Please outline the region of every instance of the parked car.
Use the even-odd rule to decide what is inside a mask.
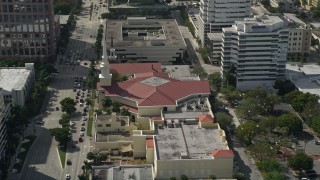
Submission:
[[[316,141],[313,142],[317,145],[320,145],[320,140],[318,140]]]
[[[69,158],[67,161],[67,165],[72,165],[72,162]]]
[[[78,104],[81,106],[79,107],[83,107],[84,104],[82,103]]]
[[[35,124],[39,125],[43,125],[45,123],[42,121],[36,121]]]
[[[81,131],[85,131],[85,127],[81,127]]]
[[[71,175],[70,174],[66,174],[66,180],[70,180],[71,179]]]
[[[79,137],[79,142],[83,142],[83,138],[81,137]]]
[[[82,119],[83,121],[87,121],[87,117],[85,116],[83,116]]]
[[[82,121],[81,126],[85,126],[85,122],[83,122]]]
[[[59,107],[56,107],[56,111],[59,111]]]
[[[84,132],[80,132],[80,137],[83,137],[84,136]]]

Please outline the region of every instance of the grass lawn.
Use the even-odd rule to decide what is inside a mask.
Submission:
[[[31,140],[27,143],[22,144],[21,147],[25,149],[25,151],[18,154],[17,158],[21,160],[21,162],[19,163],[14,164],[14,167],[13,168],[18,170],[19,173],[21,170],[27,155],[30,148],[34,141],[36,137],[37,136],[28,136],[24,138]]]
[[[93,91],[92,94],[92,99],[91,97],[92,105],[90,105],[89,114],[89,119],[87,125],[87,134],[88,136],[92,136],[92,132],[93,120],[94,111],[95,103],[95,91]]]
[[[65,167],[66,159],[66,147],[61,148],[63,147],[58,147],[58,149],[60,160],[61,163],[63,168]]]

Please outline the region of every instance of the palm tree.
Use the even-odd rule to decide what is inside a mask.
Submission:
[[[82,166],[82,168],[84,172],[84,174],[88,174],[88,170],[91,170],[92,166],[91,167],[91,163],[89,163],[86,159],[83,163],[85,164]]]
[[[112,105],[112,101],[109,97],[105,97],[102,101],[102,105],[104,108],[108,108]]]

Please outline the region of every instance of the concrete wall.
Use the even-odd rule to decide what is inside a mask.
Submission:
[[[154,162],[154,148],[147,148],[146,146],[146,157],[147,163],[153,164]]]
[[[138,117],[136,120],[136,121],[138,124],[139,129],[144,130],[149,130],[150,128],[150,122],[149,117]]]
[[[182,174],[188,175],[188,178],[200,179],[201,178],[208,178],[209,175],[214,175],[218,178],[231,178],[233,173],[233,158],[225,158],[217,159],[211,158],[213,159],[190,159],[168,160],[157,160],[155,163],[156,173],[156,179],[166,179],[166,180],[170,177],[175,177],[179,179]]]
[[[162,107],[139,107],[139,110],[138,111],[140,116],[159,116],[161,115]]]
[[[122,146],[122,144],[125,145],[129,144],[127,143],[132,143],[132,141],[119,141],[115,142],[95,142],[95,149],[97,152],[104,151],[108,151],[112,149],[116,149],[121,150]]]
[[[261,87],[269,87],[274,86],[275,80],[270,80],[272,81],[247,81],[237,82],[237,83],[236,89],[239,90],[251,90],[255,88],[260,86]]]
[[[119,103],[127,105],[133,107],[137,107],[137,103],[134,101],[128,100],[130,99],[123,98],[119,96],[110,96],[110,98],[112,101],[119,102]]]
[[[145,158],[146,156],[146,136],[142,135],[134,134],[133,137],[133,150],[134,148],[133,156],[136,158]]]

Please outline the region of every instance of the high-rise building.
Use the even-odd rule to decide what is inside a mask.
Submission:
[[[7,139],[6,124],[7,121],[9,116],[10,116],[10,103],[6,103],[4,99],[3,91],[0,87],[0,159],[2,159],[5,155],[5,151],[7,143]]]
[[[56,36],[57,28],[53,12],[53,0],[1,0],[0,7],[0,60],[5,59],[28,60],[36,60],[47,61],[55,58],[56,50]]]
[[[212,33],[221,32],[223,28],[227,27],[231,27],[234,22],[238,21],[250,16],[251,12],[251,0],[200,0],[200,9],[199,30],[198,35],[203,45],[206,44],[207,37],[207,33]]]
[[[253,18],[247,18],[243,21],[237,21],[231,28],[223,28],[223,34],[221,65],[221,72],[223,77],[226,77],[225,73],[229,72],[235,81],[237,89],[242,90],[249,90],[258,86],[265,87],[273,86],[277,79],[284,79],[288,44],[288,29],[284,29],[284,23],[278,16],[269,16],[265,15],[260,17],[256,16]]]

